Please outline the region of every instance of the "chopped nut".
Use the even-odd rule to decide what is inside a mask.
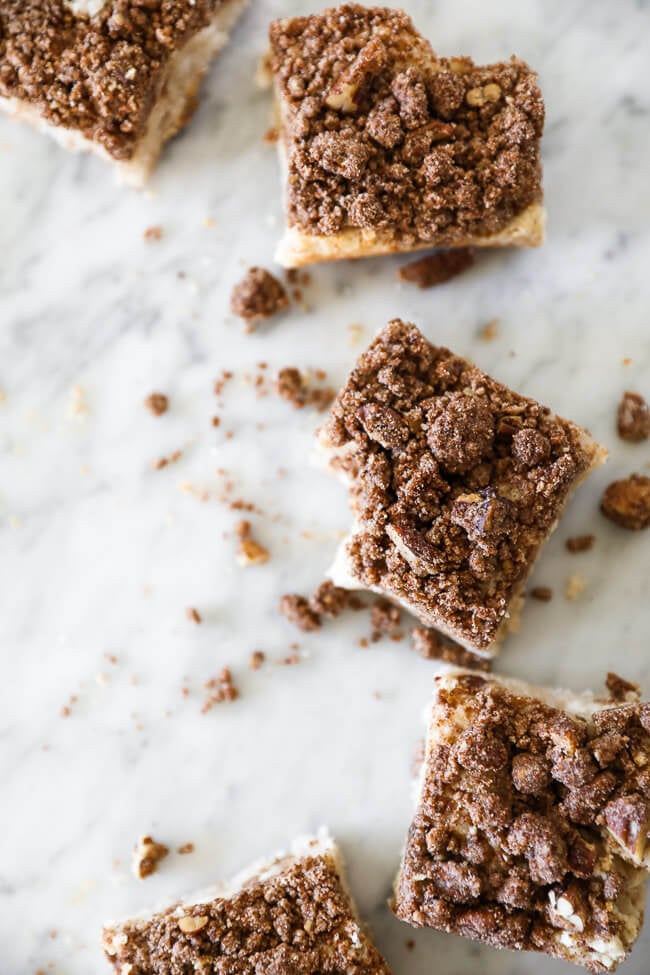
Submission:
[[[543,602],[550,602],[553,597],[553,591],[550,587],[542,586],[532,587],[530,591],[531,596],[536,599]]]
[[[581,575],[573,574],[568,577],[565,592],[566,600],[574,601],[583,593],[587,586],[587,582]]]
[[[483,107],[485,104],[498,101],[501,97],[502,93],[500,86],[494,82],[481,87],[477,87],[469,90],[466,95],[466,101],[469,106],[474,107]]]
[[[251,538],[246,538],[241,539],[237,555],[237,562],[243,567],[247,567],[264,564],[269,561],[270,555],[268,550]]]
[[[474,251],[470,248],[458,248],[449,250],[437,252],[419,259],[408,264],[399,269],[398,275],[401,280],[416,284],[419,288],[423,289],[443,284],[467,270],[473,265],[475,260]]]
[[[650,438],[650,408],[642,396],[638,392],[626,391],[623,395],[618,407],[617,422],[618,432],[621,439],[633,443],[642,442]]]
[[[193,934],[199,932],[207,925],[209,918],[204,915],[195,916],[193,915],[187,915],[180,918],[178,922],[178,925],[181,931],[186,934]]]
[[[631,530],[641,530],[650,527],[650,478],[640,474],[632,474],[628,478],[613,482],[606,488],[601,501],[601,511],[609,519],[624,528]]]
[[[202,618],[198,611],[193,607],[187,607],[186,610],[186,617],[191,621],[199,625],[202,621]]]
[[[228,667],[224,667],[216,678],[212,678],[205,683],[206,696],[201,710],[204,714],[211,710],[214,705],[228,701],[235,701],[239,696],[239,692],[233,681],[232,674]]]
[[[134,852],[133,861],[133,871],[138,878],[143,879],[149,876],[157,870],[158,863],[168,855],[169,851],[168,847],[155,841],[151,836],[146,835],[140,838]]]
[[[169,403],[167,395],[157,392],[153,392],[145,399],[145,405],[150,412],[155,416],[159,416],[163,414],[167,411]]]
[[[155,225],[147,228],[144,232],[144,239],[149,242],[154,241],[158,241],[162,238],[163,234],[163,228],[159,225]]]

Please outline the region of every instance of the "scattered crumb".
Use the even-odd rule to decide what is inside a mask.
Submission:
[[[467,270],[475,263],[474,251],[470,248],[457,248],[449,250],[437,252],[419,259],[408,264],[399,269],[398,274],[400,280],[412,283],[423,289],[443,284]]]
[[[487,672],[491,670],[491,660],[474,654],[455,644],[446,641],[434,630],[424,627],[415,627],[411,633],[411,638],[413,649],[426,659],[440,660],[457,666]]]
[[[202,623],[202,618],[196,608],[192,607],[187,607],[185,612],[187,619],[197,624]]]
[[[415,941],[412,939],[407,939],[405,943],[405,945],[408,951],[413,951],[415,947]]]
[[[245,321],[249,330],[253,328],[257,323],[287,309],[289,305],[289,300],[285,289],[281,282],[266,270],[258,267],[251,267],[241,281],[235,285],[231,293],[230,306],[232,313]]]
[[[271,125],[266,131],[263,136],[263,141],[268,144],[274,144],[278,142],[279,136],[279,132],[277,127]]]
[[[335,618],[347,608],[349,601],[349,595],[348,591],[335,585],[331,581],[327,580],[321,583],[309,599],[309,605],[315,613],[331,618]]]
[[[213,229],[216,225],[216,221],[211,216],[205,216],[202,221],[202,225],[207,229]]]
[[[190,854],[194,852],[195,848],[194,844],[192,842],[188,842],[177,848],[177,853],[181,855],[185,855]]]
[[[71,712],[71,708],[68,706],[63,706],[61,709],[60,713],[62,718],[66,718],[70,716]]]
[[[177,462],[182,457],[182,450],[176,450],[167,457],[161,457],[151,462],[152,469],[159,470]]]
[[[370,616],[370,620],[372,629],[371,636],[371,642],[377,642],[383,634],[392,635],[397,631],[401,621],[401,613],[398,607],[381,598],[376,600],[371,609]]]
[[[585,578],[577,574],[573,574],[568,577],[565,592],[565,598],[570,601],[575,601],[584,592],[587,587],[587,582]]]
[[[361,324],[353,323],[347,326],[348,336],[348,346],[353,348],[359,345],[362,341],[364,337],[364,328]]]
[[[498,337],[499,331],[499,319],[495,318],[492,318],[481,327],[478,334],[479,338],[484,341],[493,341]]]
[[[143,235],[145,240],[149,242],[162,240],[161,239],[163,235],[163,228],[159,225],[154,225],[149,227],[145,230]]]
[[[265,661],[265,655],[263,651],[256,650],[251,653],[249,657],[249,668],[254,671],[256,671],[260,669]]]
[[[132,868],[136,877],[143,879],[157,871],[159,862],[167,856],[169,852],[168,847],[155,841],[152,837],[147,835],[140,838],[133,854]]]
[[[567,550],[573,554],[585,552],[592,549],[596,540],[593,534],[578,536],[567,539],[565,543]]]
[[[313,406],[319,411],[323,411],[328,407],[335,395],[335,391],[331,387],[315,388],[310,388],[309,376],[294,367],[284,367],[278,372],[275,382],[275,389],[279,397],[290,403],[297,409],[307,406]],[[317,370],[314,375],[321,381],[326,378],[326,374],[321,370]]]
[[[553,591],[550,587],[542,586],[532,587],[530,591],[530,596],[538,601],[549,602],[553,599]]]
[[[640,684],[629,682],[613,672],[608,672],[606,680],[606,686],[610,693],[612,700],[619,702],[630,701],[638,701],[640,696]]]
[[[307,599],[299,594],[286,594],[281,597],[279,608],[280,613],[291,623],[298,627],[301,631],[306,632],[315,631],[321,628],[321,623],[320,616],[311,608]]]
[[[221,374],[214,382],[213,391],[216,396],[221,396],[222,392],[227,383],[233,378],[233,372],[228,370],[222,370]]]
[[[624,357],[622,360],[622,365],[626,367],[631,366],[632,362],[633,361],[631,357]]]
[[[211,424],[215,428],[220,426],[221,421],[219,416],[216,415],[212,417]]]
[[[620,526],[629,530],[640,530],[650,528],[650,477],[635,473],[624,479],[611,483],[606,489],[601,500],[601,511],[607,518]]]
[[[301,658],[299,654],[294,651],[289,654],[280,660],[281,665],[289,666],[294,665],[300,663]]]
[[[86,398],[85,388],[78,384],[71,389],[69,408],[69,414],[74,417],[82,417],[88,415],[90,411]]]
[[[167,395],[157,392],[152,392],[145,400],[145,406],[153,415],[158,416],[162,415],[168,410],[169,402]]]
[[[650,408],[645,400],[638,392],[626,391],[619,404],[617,414],[617,426],[619,437],[628,442],[637,443],[650,439]]]
[[[233,681],[232,674],[229,668],[224,667],[216,677],[205,682],[204,686],[206,693],[203,705],[201,710],[203,714],[211,710],[214,705],[227,701],[235,701],[239,696],[239,692]]]
[[[239,540],[239,544],[237,554],[237,561],[241,566],[246,567],[264,564],[270,559],[270,552],[251,537],[251,527],[249,522],[245,520],[240,520],[235,527],[235,533]]]

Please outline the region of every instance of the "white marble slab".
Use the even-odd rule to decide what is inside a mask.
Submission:
[[[561,963],[500,953],[440,934],[418,933],[412,954],[404,946],[411,932],[389,916],[385,902],[409,819],[409,770],[433,671],[405,645],[387,642],[360,650],[368,619],[348,618],[299,643],[306,660],[292,669],[275,665],[296,634],[276,613],[277,598],[288,589],[307,591],[320,580],[347,520],[345,493],[305,463],[317,417],[271,398],[258,401],[240,377],[255,364],[321,366],[340,382],[361,347],[350,347],[348,325],[360,322],[366,340],[392,315],[413,319],[433,339],[471,357],[495,375],[588,426],[611,450],[610,464],[582,490],[540,562],[535,581],[556,588],[554,603],[531,605],[497,666],[513,675],[580,688],[598,685],[604,670],[614,668],[650,687],[650,537],[617,531],[597,514],[598,497],[607,481],[634,469],[648,470],[650,447],[619,443],[612,425],[616,403],[625,387],[650,392],[650,193],[648,189],[650,9],[642,2],[411,1],[404,4],[440,52],[494,60],[515,52],[538,67],[549,111],[544,149],[549,220],[548,243],[540,252],[488,254],[462,279],[429,293],[398,286],[392,259],[317,269],[307,296],[309,307],[246,337],[227,309],[230,287],[250,263],[269,265],[281,218],[275,152],[260,139],[268,123],[268,100],[252,79],[271,16],[309,11],[304,0],[257,0],[239,25],[234,44],[211,73],[202,107],[186,133],[169,147],[148,196],[117,190],[101,162],[68,155],[43,138],[9,122],[0,123],[0,173],[3,189],[0,254],[0,574],[2,581],[0,719],[0,969],[10,975],[90,975],[107,971],[96,944],[101,921],[209,883],[325,821],[339,838],[350,862],[352,885],[396,973],[458,975],[479,967],[488,975],[561,972]],[[267,566],[246,570],[236,566],[230,530],[237,516],[217,501],[220,467],[231,470],[239,494],[265,510],[252,522],[273,556]],[[146,830],[173,847],[192,840],[196,854],[170,858],[156,877],[137,883],[128,870],[132,844]],[[202,682],[229,664],[242,691],[241,700],[201,716]],[[212,382],[223,367],[238,373],[215,430]],[[569,556],[563,548],[568,535],[594,531],[598,543],[588,555]],[[169,393],[171,413],[156,420],[141,405],[152,388]],[[575,604],[561,598],[568,575],[583,574],[589,587]],[[625,969],[629,975],[646,973],[650,929]],[[153,473],[149,461],[182,446],[179,464]],[[498,340],[482,343],[476,332],[492,316],[501,320]],[[253,648],[266,650],[270,664],[255,674],[245,664]],[[209,491],[205,503],[180,488],[184,481]],[[200,627],[185,620],[185,607],[196,606],[205,618]],[[143,230],[162,225],[163,240],[146,243]],[[88,412],[70,412],[78,385]],[[66,721],[59,714],[72,693],[79,697]]]

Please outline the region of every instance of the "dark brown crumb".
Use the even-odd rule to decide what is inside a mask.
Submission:
[[[638,392],[626,391],[623,395],[618,407],[617,418],[617,426],[619,435],[623,440],[634,443],[642,442],[650,438],[650,408],[645,400]]]
[[[530,596],[538,601],[549,602],[553,599],[553,591],[550,587],[542,586],[532,587],[530,591]]]
[[[416,627],[412,630],[411,637],[413,649],[425,659],[434,660],[440,660],[461,667],[486,672],[491,671],[492,663],[489,658],[484,658],[472,653],[457,645],[445,640],[434,630],[424,627]]]
[[[182,457],[182,450],[176,450],[169,455],[169,457],[161,457],[156,460],[152,461],[151,465],[152,469],[157,470],[163,469],[171,464],[175,463]]]
[[[167,856],[169,852],[169,848],[163,844],[157,842],[149,835],[141,837],[134,852],[133,863],[133,870],[137,877],[143,879],[156,872],[159,862]]]
[[[154,225],[147,228],[144,233],[144,239],[149,242],[154,241],[159,241],[163,235],[163,231],[162,227],[158,225]]]
[[[308,377],[295,367],[284,367],[278,372],[275,382],[275,390],[280,397],[298,409],[311,405],[319,411],[325,410],[330,404],[334,397],[335,393],[330,387],[318,388],[310,387]],[[325,374],[321,373],[317,378],[324,378]]]
[[[349,603],[349,595],[348,591],[340,587],[335,586],[331,581],[326,580],[318,587],[309,599],[309,604],[315,613],[328,617],[334,618],[341,614],[347,607]]]
[[[437,252],[414,261],[400,268],[398,274],[400,280],[415,284],[421,289],[425,289],[445,283],[472,267],[475,261],[474,252],[472,248],[459,248],[451,250]]]
[[[567,550],[573,554],[585,552],[591,550],[595,543],[595,537],[592,533],[588,535],[578,536],[567,539],[565,543]]]
[[[601,501],[601,511],[609,519],[620,526],[629,530],[640,530],[650,528],[650,477],[635,473],[626,478],[612,483],[606,488]]]
[[[249,657],[249,667],[251,670],[256,671],[260,669],[265,661],[265,655],[263,651],[256,650],[251,653]]]
[[[415,941],[412,939],[407,939],[405,943],[405,945],[408,951],[412,951],[415,947]]]
[[[363,637],[359,639],[359,646],[364,649],[368,648],[370,644],[368,638],[364,637]]]
[[[384,599],[377,599],[373,605],[370,612],[370,620],[372,629],[371,636],[372,642],[376,642],[385,634],[390,635],[395,633],[400,625],[401,617],[401,613],[398,607]]]
[[[186,611],[186,617],[191,621],[199,625],[202,621],[202,618],[198,611],[193,607],[187,607],[185,613]]]
[[[169,401],[167,396],[158,392],[153,392],[146,398],[145,403],[146,408],[155,416],[159,416],[165,413],[168,409]]]
[[[251,327],[261,321],[289,308],[289,301],[286,291],[280,281],[263,268],[253,267],[247,271],[245,277],[232,289],[230,304],[232,313],[243,319]]]
[[[177,848],[177,853],[181,855],[185,855],[190,854],[194,852],[195,848],[194,844],[192,842],[188,842]]]
[[[206,693],[203,705],[201,710],[203,714],[211,710],[214,705],[227,701],[231,702],[236,700],[239,696],[239,691],[234,683],[230,669],[225,666],[216,677],[205,682],[204,686]]]
[[[639,684],[630,682],[612,672],[608,672],[606,679],[606,686],[611,695],[612,700],[619,702],[629,701],[631,698],[638,701],[640,693],[640,688]]]
[[[298,627],[301,631],[306,632],[315,631],[321,629],[321,622],[320,617],[310,606],[308,601],[305,597],[298,594],[284,594],[280,600],[279,609],[280,613],[291,623]]]

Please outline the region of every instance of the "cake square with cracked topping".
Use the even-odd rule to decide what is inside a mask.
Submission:
[[[540,548],[553,529],[572,491],[606,455],[583,428],[552,414],[548,408],[503,386],[466,360],[431,344],[414,325],[394,320],[377,337],[356,364],[319,434],[319,448],[326,467],[348,484],[355,526],[342,545],[331,573],[334,583],[347,588],[367,588],[390,597],[470,650],[491,655],[519,610],[523,588]]]
[[[416,811],[407,839],[392,906],[398,917],[417,927],[431,927],[485,942],[495,947],[538,951],[585,966],[592,972],[613,971],[633,946],[642,925],[648,865],[646,852],[650,822],[650,706],[634,698],[621,702],[535,687],[517,681],[487,677],[453,669],[437,676]]]

